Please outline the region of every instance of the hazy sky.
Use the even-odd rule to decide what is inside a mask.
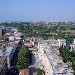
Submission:
[[[75,0],[0,0],[0,21],[71,21],[75,20]]]

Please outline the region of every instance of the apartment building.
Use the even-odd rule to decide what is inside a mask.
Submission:
[[[66,40],[64,39],[59,39],[55,40],[54,39],[50,40],[42,40],[42,42],[46,42],[47,43],[51,46],[55,46],[59,47],[63,45],[66,46]]]
[[[43,40],[42,42],[42,40],[38,42],[38,54],[39,60],[38,58],[37,62],[40,61],[42,61],[40,63],[41,65],[40,66],[38,65],[36,66],[44,70],[45,74],[46,75],[73,75],[73,71],[71,67],[69,65],[69,69],[68,67],[68,63],[64,63],[62,57],[59,56],[60,52],[59,54],[59,48],[62,44],[65,45],[66,45],[66,41],[64,40],[65,41],[61,40]]]

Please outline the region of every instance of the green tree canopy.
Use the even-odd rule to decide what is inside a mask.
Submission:
[[[37,75],[42,75],[42,71],[39,67],[37,70]]]
[[[28,52],[28,48],[25,46],[24,45],[21,49],[20,53],[19,53],[17,65],[18,69],[28,68],[28,63],[29,63],[28,59],[29,55]]]

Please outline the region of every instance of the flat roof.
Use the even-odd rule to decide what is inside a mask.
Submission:
[[[22,39],[19,35],[19,37],[17,36],[15,36],[15,39],[19,40]]]
[[[3,53],[4,56],[9,56],[10,52],[11,53],[13,49],[13,47],[7,47],[7,50],[4,52]]]
[[[53,39],[49,40],[42,40],[38,41],[41,43],[45,43],[49,42],[47,43],[51,42],[54,43],[58,43],[58,40],[61,42],[66,42],[66,40],[64,39],[59,39],[55,40],[56,39]]]

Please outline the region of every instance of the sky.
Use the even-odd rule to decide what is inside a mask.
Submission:
[[[0,0],[0,21],[75,21],[75,0]]]

